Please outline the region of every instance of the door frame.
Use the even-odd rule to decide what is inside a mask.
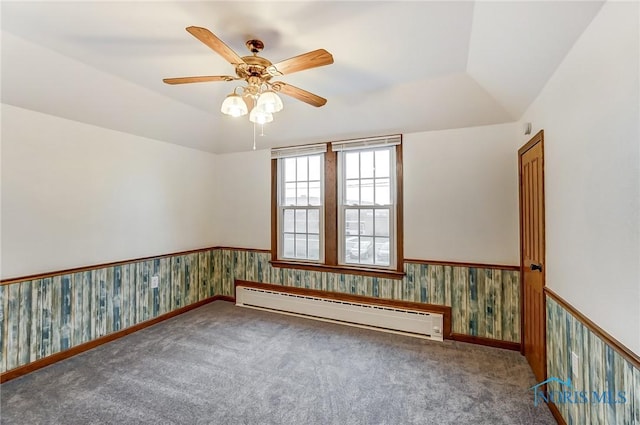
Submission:
[[[535,145],[540,143],[542,154],[541,161],[542,167],[541,171],[542,175],[542,209],[543,213],[541,218],[545,235],[544,242],[545,240],[545,258],[543,259],[542,280],[543,291],[542,310],[543,317],[545,318],[543,332],[544,338],[543,361],[544,379],[548,379],[547,362],[547,331],[546,308],[546,218],[545,196],[544,151],[544,130],[541,130],[518,150],[518,181],[519,203],[519,231],[520,241],[519,245],[520,255],[520,301],[521,321],[520,325],[521,329],[521,354],[525,356],[525,311],[524,306],[525,302],[524,297],[525,293],[524,288],[524,242],[523,231],[524,226],[523,222],[522,169],[522,156]]]

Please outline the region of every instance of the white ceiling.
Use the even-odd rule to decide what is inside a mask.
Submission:
[[[284,76],[279,79],[329,99],[327,105],[319,109],[285,96],[285,107],[257,140],[259,148],[395,133],[424,131],[503,123],[517,120],[535,98],[566,54],[600,9],[602,2],[567,1],[461,2],[400,1],[228,2],[167,2],[127,1],[103,2],[5,1],[1,2],[2,25],[2,102],[86,123],[213,152],[245,151],[251,149],[253,130],[247,117],[233,119],[219,113],[220,103],[238,82],[220,82],[170,86],[163,83],[161,78],[202,75],[233,75],[233,67],[183,29],[192,25],[208,28],[243,57],[249,53],[243,43],[252,37],[264,40],[265,48],[261,55],[275,62],[322,47],[333,54],[335,64]]]

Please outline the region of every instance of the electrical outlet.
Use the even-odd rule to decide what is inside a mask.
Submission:
[[[149,287],[153,288],[151,289],[158,288],[159,284],[159,278],[156,274],[155,276],[152,276],[151,281],[151,286]]]
[[[572,373],[574,377],[578,377],[579,375],[579,359],[578,355],[574,352],[571,352],[571,365]]]

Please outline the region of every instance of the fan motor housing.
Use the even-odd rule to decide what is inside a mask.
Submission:
[[[254,76],[257,77],[261,77],[268,81],[271,77],[266,71],[267,68],[273,64],[268,60],[259,56],[253,55],[255,56],[249,56],[241,57],[245,64],[239,64],[236,68],[236,74],[240,77],[244,79]]]

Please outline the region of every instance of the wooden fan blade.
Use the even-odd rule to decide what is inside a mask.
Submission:
[[[281,82],[273,82],[272,85],[275,91],[282,93],[295,98],[316,107],[320,107],[326,104],[327,100],[321,97],[309,92],[294,86]]]
[[[242,58],[210,31],[205,28],[191,26],[186,28],[187,31],[203,43],[219,54],[226,60],[232,64],[235,65],[243,63]]]
[[[284,75],[312,68],[328,65],[334,62],[333,57],[330,53],[323,49],[319,49],[314,51],[310,52],[291,58],[285,60],[275,64],[273,66],[278,72],[280,74]]]
[[[172,84],[172,85],[176,84],[195,83],[202,82],[225,81],[232,81],[238,79],[230,76],[195,76],[193,77],[166,78],[162,81],[167,84]]]

